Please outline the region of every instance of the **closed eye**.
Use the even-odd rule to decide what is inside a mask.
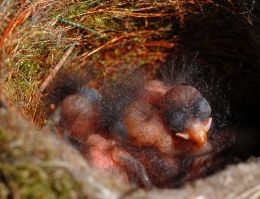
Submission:
[[[166,113],[167,120],[169,124],[169,125],[173,131],[178,132],[184,131],[186,124],[186,123],[188,119],[188,115],[183,112],[182,110],[172,109]]]
[[[203,120],[209,117],[210,117],[211,113],[211,108],[209,104],[205,98],[202,97],[200,98],[196,101],[195,101],[194,105],[192,109],[192,114],[197,118],[201,120]]]

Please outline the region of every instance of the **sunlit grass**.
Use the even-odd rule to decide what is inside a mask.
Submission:
[[[176,32],[182,28],[186,14],[194,12],[199,12],[204,4],[213,4],[208,0],[200,0],[198,4],[188,0],[176,0],[146,1],[110,0],[106,1],[96,0],[70,0],[56,1],[52,0],[14,1],[3,1],[4,8],[0,8],[0,18],[3,22],[0,26],[0,38],[1,52],[1,64],[4,63],[1,82],[4,82],[4,87],[8,96],[25,115],[39,125],[44,123],[48,107],[42,99],[48,94],[39,91],[40,86],[48,76],[71,45],[76,45],[71,54],[67,57],[61,69],[72,70],[80,69],[93,70],[96,76],[96,80],[100,85],[104,80],[115,79],[123,72],[139,68],[145,69],[148,78],[152,78],[157,67],[163,62],[168,52],[178,45]]]

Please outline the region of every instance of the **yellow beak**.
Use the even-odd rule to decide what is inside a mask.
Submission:
[[[184,139],[188,139],[193,141],[199,145],[201,146],[205,144],[207,141],[207,135],[210,128],[212,122],[212,118],[211,117],[203,121],[195,120],[197,119],[192,120],[188,125],[187,129],[183,132],[176,133],[176,136],[180,137]]]

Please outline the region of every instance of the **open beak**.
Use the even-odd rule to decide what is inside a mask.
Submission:
[[[180,137],[184,139],[188,139],[193,141],[199,145],[201,146],[205,144],[207,141],[207,135],[210,128],[212,122],[212,118],[211,117],[207,119],[202,121],[196,120],[192,120],[188,125],[187,129],[183,132],[176,133],[176,136]]]

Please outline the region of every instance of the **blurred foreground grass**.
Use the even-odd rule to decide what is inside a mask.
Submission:
[[[25,141],[26,137],[19,135],[18,132],[14,132],[0,126],[0,199],[5,199],[9,198],[20,199],[37,198],[41,199],[72,198],[84,198],[81,192],[81,187],[78,183],[67,170],[57,165],[50,163],[56,158],[51,151],[45,150],[41,146],[38,150],[30,145],[29,141]]]

